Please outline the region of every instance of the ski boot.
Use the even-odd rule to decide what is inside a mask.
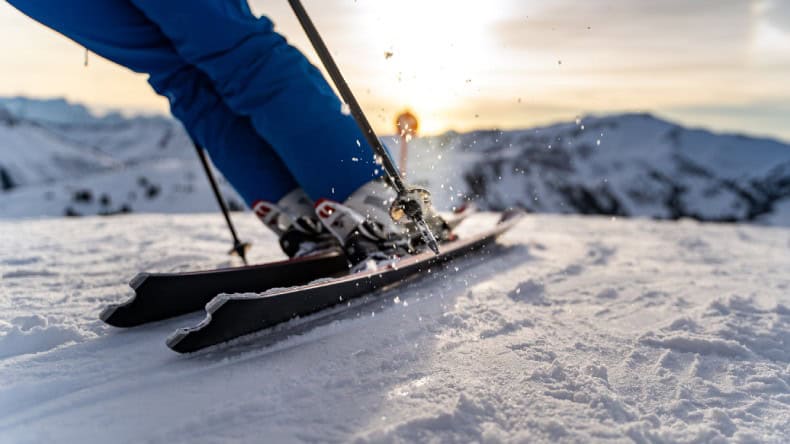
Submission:
[[[339,241],[349,261],[356,270],[360,269],[371,261],[378,262],[393,260],[408,254],[416,254],[425,250],[426,246],[418,229],[413,223],[404,219],[396,223],[391,216],[390,209],[397,196],[394,190],[381,179],[377,179],[361,187],[343,203],[323,199],[316,203],[316,213],[323,224]],[[450,228],[444,221],[428,204],[424,216],[427,223],[439,241],[447,240],[450,235]]]
[[[256,201],[253,206],[253,211],[265,225],[279,237],[279,243],[283,252],[291,258],[301,257],[341,247],[338,241],[326,228],[316,216],[313,210],[312,202],[302,189],[296,189],[289,193],[275,204],[265,201]]]

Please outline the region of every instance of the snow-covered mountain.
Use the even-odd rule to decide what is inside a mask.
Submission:
[[[587,118],[547,127],[512,131],[490,130],[423,138],[413,141],[410,148],[409,177],[412,182],[429,186],[440,209],[449,209],[470,198],[486,209],[498,210],[515,206],[538,212],[595,214],[669,219],[688,218],[711,221],[743,221],[790,225],[790,145],[773,140],[721,134],[686,128],[643,113]],[[36,120],[18,112],[23,102],[28,110],[39,108],[15,98],[17,106],[0,112],[0,187],[7,191],[0,195],[0,216],[9,217],[109,214],[120,212],[187,212],[214,211],[216,206],[192,147],[179,123],[167,118],[94,118],[81,106],[48,101]],[[236,208],[242,208],[241,200],[223,180],[223,192]],[[389,136],[385,140],[398,159],[398,143]],[[65,105],[64,118],[52,118]]]
[[[81,106],[59,101],[44,101],[45,106],[31,106],[36,102],[28,100],[26,109],[38,110],[36,119],[29,118],[30,113],[16,114],[16,108],[0,110],[0,186],[5,192],[0,195],[0,217],[22,217],[106,214],[133,212],[158,212],[177,213],[215,210],[216,206],[190,141],[178,122],[164,117],[94,117]],[[232,189],[221,179],[222,189],[233,208],[242,208],[240,200]],[[59,109],[66,117],[56,118]]]
[[[618,216],[633,216],[666,219],[690,218],[709,221],[760,221],[790,224],[790,146],[775,140],[716,134],[704,130],[690,129],[644,114],[627,114],[602,117],[588,117],[575,122],[521,131],[481,131],[464,134],[451,134],[417,141],[411,150],[424,156],[415,160],[414,178],[429,177],[434,162],[424,160],[443,156],[441,161],[460,166],[459,175],[443,184],[479,202],[485,209],[500,210],[510,207],[521,207],[538,212],[596,214]]]
[[[18,118],[56,124],[92,124],[100,122],[112,123],[124,120],[119,113],[110,113],[100,117],[95,115],[84,105],[69,102],[63,98],[43,99],[35,99],[24,97],[0,97],[0,107],[6,110]]]
[[[0,159],[0,174],[3,178],[2,189],[7,190],[22,186],[33,185],[77,177],[110,169],[119,165],[112,157],[97,149],[93,149],[61,137],[56,131],[50,130],[36,122],[25,120],[11,120],[0,121],[0,144],[2,144],[2,155]]]

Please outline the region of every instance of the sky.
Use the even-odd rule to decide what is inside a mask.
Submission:
[[[665,0],[658,2],[623,0],[592,0],[585,2],[566,0],[490,0],[483,2],[440,0],[303,0],[377,131],[392,134],[394,117],[408,107],[420,118],[422,133],[433,134],[452,129],[462,131],[481,128],[521,128],[567,120],[590,113],[649,112],[692,126],[780,138],[790,142],[790,2],[783,0]],[[0,96],[65,97],[101,110],[120,109],[128,112],[167,113],[167,102],[152,92],[144,74],[136,74],[91,54],[85,67],[84,49],[21,14],[4,1],[0,5],[0,39],[3,56],[0,60]],[[254,12],[272,17],[279,31],[318,65],[317,59],[285,0],[250,0]]]

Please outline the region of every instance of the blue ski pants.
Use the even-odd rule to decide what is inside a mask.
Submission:
[[[302,187],[312,199],[328,198],[342,202],[359,187],[382,174],[370,148],[352,117],[341,112],[341,103],[319,71],[296,49],[274,30],[272,22],[266,17],[255,17],[244,0],[10,0],[12,5],[34,19],[66,36],[95,53],[137,72],[148,74],[150,84],[156,92],[168,98],[173,115],[181,121],[191,137],[207,149],[214,163],[249,205],[258,200],[275,202],[295,188]]]

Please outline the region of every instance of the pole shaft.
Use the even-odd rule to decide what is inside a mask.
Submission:
[[[400,166],[402,177],[406,179],[407,171],[408,149],[408,145],[407,136],[402,133],[401,138]]]
[[[214,195],[220,207],[233,240],[234,244],[234,250],[238,252],[239,246],[243,245],[240,241],[230,216],[228,207],[220,191],[215,177],[212,171],[204,148],[196,143],[193,143],[211,187]],[[246,264],[246,258],[244,254],[239,251],[239,254]]]
[[[391,184],[399,196],[408,196],[408,191],[401,177],[400,172],[390,157],[388,152],[374,131],[363,111],[345,80],[323,40],[303,6],[300,0],[289,0],[290,5],[319,57],[324,65],[343,99],[350,109],[351,113],[371,148],[381,161],[382,166]],[[439,250],[437,241],[423,218],[422,209],[418,207],[416,211],[409,215],[417,225],[422,236],[428,246],[438,255]],[[411,202],[416,203],[416,199],[410,199]]]
[[[405,192],[406,188],[397,169],[391,159],[388,152],[377,136],[334,60],[331,54],[303,6],[300,0],[289,0],[289,3],[318,55],[328,72],[345,103],[349,106],[351,113],[364,135],[376,154],[381,158],[382,166],[396,190],[399,194]]]

